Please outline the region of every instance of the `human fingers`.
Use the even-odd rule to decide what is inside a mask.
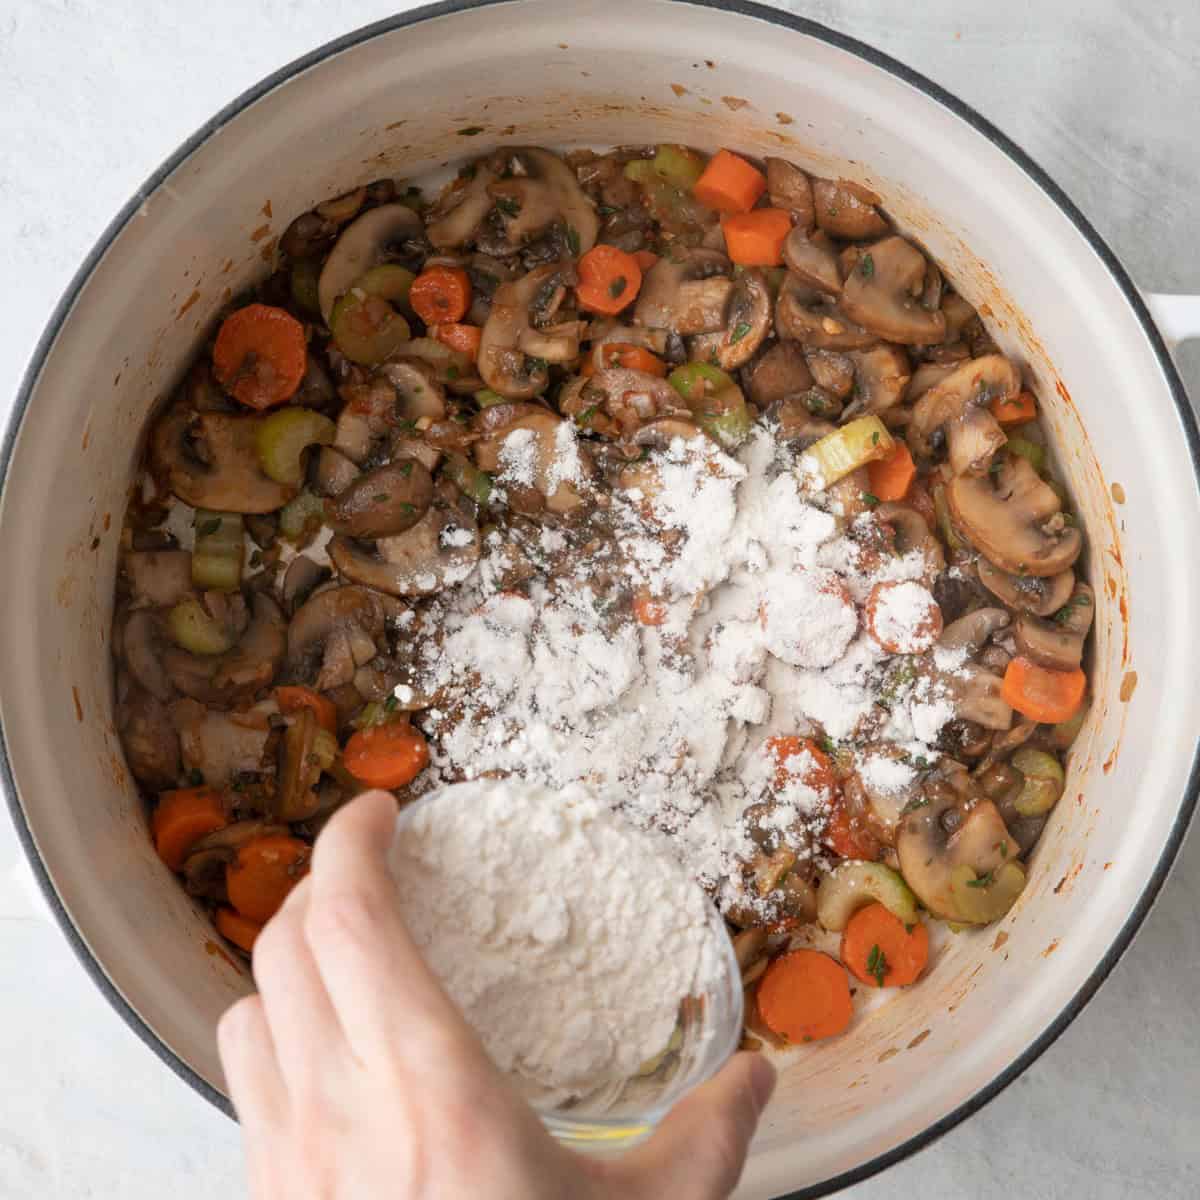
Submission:
[[[271,1032],[266,1020],[261,997],[250,995],[238,1000],[222,1015],[217,1027],[218,1050],[232,1101],[248,1137],[261,1135],[266,1129],[278,1125],[284,1118],[287,1105],[286,1092],[276,1058]]]

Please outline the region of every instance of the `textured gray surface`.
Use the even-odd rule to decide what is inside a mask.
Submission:
[[[77,263],[115,210],[173,147],[222,104],[270,70],[332,36],[406,6],[379,0],[210,0],[200,5],[143,5],[140,0],[3,0],[0,4],[0,408],[6,407],[37,333]],[[817,0],[781,5],[868,41],[935,79],[980,110],[1049,169],[1108,240],[1143,288],[1200,292],[1200,153],[1193,140],[1200,103],[1200,8],[1194,0],[1162,0],[1152,5],[1112,0],[922,0]],[[862,1200],[892,1196],[1122,1200],[1130,1196],[1192,1200],[1200,1173],[1200,1025],[1193,1016],[1200,983],[1200,839],[1192,838],[1136,943],[1080,1019],[1037,1064],[984,1111],[915,1158],[844,1194]],[[235,1128],[166,1072],[99,998],[56,931],[38,919],[13,870],[19,852],[7,823],[0,822],[0,1198],[171,1197],[180,1200],[242,1194]],[[1200,396],[1200,354],[1185,348],[1182,361],[1192,394]]]

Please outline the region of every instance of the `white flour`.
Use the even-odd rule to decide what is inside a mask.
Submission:
[[[530,1100],[554,1103],[624,1080],[666,1047],[676,1026],[680,1001],[703,990],[718,974],[723,933],[709,920],[706,899],[684,869],[578,784],[556,791],[514,780],[486,780],[449,787],[423,801],[398,827],[391,858],[406,923],[418,946],[502,1070],[510,1072]]]

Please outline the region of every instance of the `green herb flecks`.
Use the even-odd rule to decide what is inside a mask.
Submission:
[[[751,325],[745,322],[740,322],[735,325],[729,339],[729,344],[732,345],[740,341],[751,332]]]
[[[979,889],[986,888],[992,885],[994,881],[994,871],[989,871],[973,880],[967,881],[966,886]]]
[[[577,230],[572,226],[568,224],[566,227],[566,239],[572,255],[579,256],[581,245],[580,236]]]
[[[869,952],[866,965],[868,973],[874,978],[878,987],[882,989],[888,967],[886,956],[879,946],[875,943]]]
[[[875,273],[875,265],[871,253],[864,253],[859,262],[858,269],[863,278],[868,279],[872,278]]]

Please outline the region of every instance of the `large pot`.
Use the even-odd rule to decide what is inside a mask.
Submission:
[[[332,193],[385,174],[414,175],[502,141],[608,144],[667,140],[785,155],[820,174],[853,178],[883,193],[889,212],[932,251],[1002,343],[1033,375],[1088,534],[1096,595],[1095,706],[1073,757],[1066,795],[1035,853],[1027,892],[1001,926],[956,937],[928,979],[860,1023],[849,1036],[805,1049],[787,1069],[757,1138],[739,1196],[819,1195],[880,1168],[951,1127],[1012,1081],[1073,1019],[1126,947],[1161,886],[1196,800],[1195,751],[1200,719],[1195,581],[1200,578],[1197,428],[1163,341],[1134,285],[1083,217],[1032,162],[962,103],[877,52],[813,24],[754,5],[635,0],[522,0],[518,3],[442,4],[368,28],[291,65],[222,112],[164,165],[114,221],[73,281],[35,353],[4,445],[0,551],[6,574],[0,681],[6,778],[14,819],[61,924],[96,981],[135,1030],[181,1077],[228,1111],[213,1033],[218,1014],[251,985],[246,970],[214,946],[211,929],[149,847],[144,813],[114,731],[108,629],[119,530],[143,423],[232,293],[263,273],[275,240],[292,217]]]

